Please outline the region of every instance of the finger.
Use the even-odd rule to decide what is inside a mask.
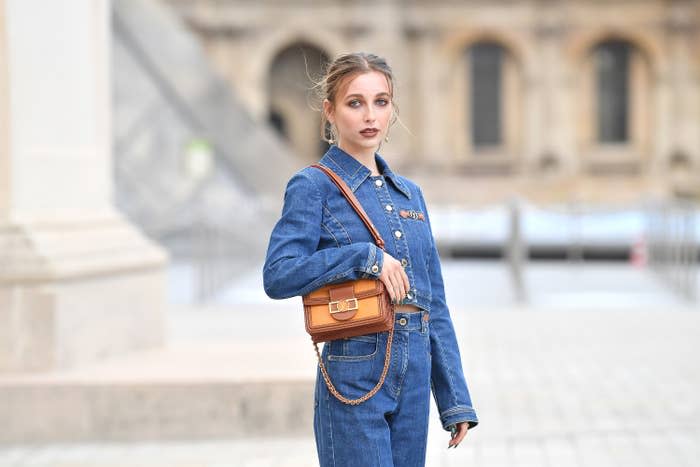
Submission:
[[[380,277],[381,282],[384,284],[386,291],[391,299],[393,299],[393,287],[391,283],[391,281],[388,275],[387,275]]]
[[[384,271],[385,274],[382,276],[380,278],[385,287],[386,291],[389,296],[390,300],[393,300],[393,285],[392,285],[390,277],[387,270]]]
[[[392,275],[391,274],[390,279],[392,283],[392,289],[393,293],[391,295],[393,299],[397,302],[401,301],[400,292],[401,294],[400,286],[400,282],[396,277],[396,275]]]
[[[387,279],[387,283],[386,285],[387,291],[391,300],[393,301],[395,300],[394,296],[395,297],[394,287],[390,279]]]
[[[406,290],[403,279],[400,273],[395,274],[395,280],[397,287],[397,291],[398,299],[399,301],[403,299],[404,298],[406,294]]]
[[[458,431],[454,438],[451,440],[451,444],[455,445],[455,447],[462,441],[467,434],[468,430],[468,423],[462,423],[458,425]]]
[[[405,286],[405,290],[407,291],[410,290],[410,283],[407,275],[404,269],[402,268],[401,270],[402,280]]]
[[[458,433],[455,438],[454,441],[455,444],[459,444],[465,437],[467,433],[467,430],[463,430]]]

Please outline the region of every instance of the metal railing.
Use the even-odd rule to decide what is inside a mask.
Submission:
[[[650,203],[647,226],[647,240],[649,256],[649,265],[658,276],[674,290],[689,301],[697,301],[699,297],[698,291],[699,248],[700,236],[698,231],[699,211],[697,204],[689,200],[656,200]]]

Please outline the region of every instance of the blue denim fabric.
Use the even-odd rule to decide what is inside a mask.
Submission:
[[[381,175],[372,177],[369,169],[337,146],[332,144],[319,163],[330,168],[348,184],[385,241],[386,252],[402,262],[410,283],[410,290],[401,303],[415,305],[429,313],[430,384],[444,430],[456,422],[468,421],[471,428],[478,423],[462,368],[461,359],[453,325],[446,302],[439,255],[435,243],[423,194],[415,183],[394,173],[379,154],[374,155]],[[306,167],[293,174],[287,185],[281,217],[272,231],[263,269],[264,288],[269,298],[280,299],[303,295],[326,284],[362,278],[378,278],[382,269],[384,251],[376,246],[369,231],[328,176],[319,169]],[[349,352],[354,352],[361,342],[355,340],[342,343]],[[368,366],[381,368],[381,356],[378,361]],[[330,341],[330,348],[335,349],[341,342]],[[382,390],[374,398],[389,397]],[[336,365],[335,374],[339,376],[342,371]],[[384,340],[388,333],[379,333]]]
[[[416,313],[397,312],[395,316],[395,328],[390,366],[382,388],[371,398],[358,406],[349,406],[337,400],[328,390],[318,368],[316,390],[314,396],[314,431],[320,467],[421,467],[425,466],[430,397],[430,372],[431,364],[428,311]],[[388,333],[374,333],[353,338],[331,341],[324,345],[322,357],[332,382],[341,394],[355,399],[368,392],[380,378],[384,363]]]

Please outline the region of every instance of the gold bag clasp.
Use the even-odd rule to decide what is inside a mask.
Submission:
[[[358,309],[358,302],[357,298],[350,298],[345,300],[337,301],[332,301],[328,303],[330,315],[331,314],[339,313]]]

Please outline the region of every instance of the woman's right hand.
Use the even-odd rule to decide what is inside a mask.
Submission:
[[[401,263],[386,252],[383,252],[383,265],[379,278],[384,284],[388,292],[390,297],[395,303],[399,303],[405,297],[408,290],[410,290],[410,284],[407,276]]]

